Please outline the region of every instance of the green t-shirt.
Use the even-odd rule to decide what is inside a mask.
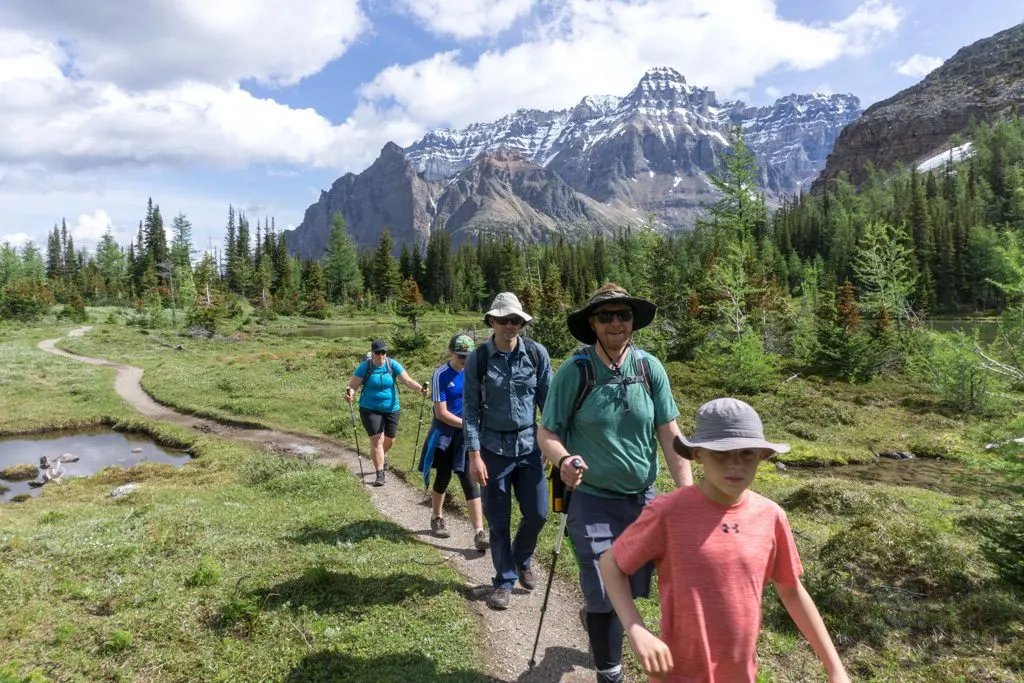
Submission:
[[[610,497],[637,494],[653,484],[658,474],[657,441],[655,428],[674,420],[679,414],[664,368],[658,360],[648,354],[653,400],[640,380],[628,384],[626,397],[631,411],[626,412],[620,383],[607,383],[615,374],[596,357],[592,346],[587,350],[595,370],[596,385],[572,420],[571,432],[566,437],[564,430],[579,390],[581,374],[572,358],[562,363],[552,380],[541,422],[544,427],[560,436],[569,453],[582,455],[588,467],[579,489],[597,496]],[[624,377],[638,376],[641,369],[634,364],[634,351],[631,351],[619,372]]]

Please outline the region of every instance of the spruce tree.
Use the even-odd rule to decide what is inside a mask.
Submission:
[[[332,219],[331,235],[323,265],[328,297],[330,301],[340,304],[353,297],[362,289],[362,275],[359,268],[355,243],[347,231],[347,225],[341,212],[336,212]]]
[[[373,293],[379,301],[386,301],[391,299],[398,293],[401,286],[401,279],[397,263],[392,254],[393,244],[389,230],[385,227],[382,231],[372,263],[372,279],[371,284]]]

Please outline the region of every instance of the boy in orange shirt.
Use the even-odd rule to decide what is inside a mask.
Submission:
[[[771,580],[790,615],[823,664],[830,683],[850,683],[848,677],[818,611],[799,578],[803,570],[786,514],[777,504],[749,489],[760,462],[775,452],[788,452],[789,445],[766,442],[760,417],[750,405],[736,399],[721,398],[699,407],[693,439],[676,437],[674,447],[679,454],[704,466],[704,477],[696,486],[684,487],[655,499],[600,558],[600,570],[609,597],[646,674],[651,677],[681,683],[738,683],[757,680],[756,643],[761,626],[763,586]],[[632,598],[627,577],[653,559],[657,567],[661,612],[661,639],[646,629]]]

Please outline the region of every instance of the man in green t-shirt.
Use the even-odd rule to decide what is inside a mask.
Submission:
[[[679,413],[662,363],[631,344],[633,332],[652,323],[657,307],[650,301],[631,296],[621,287],[610,282],[596,291],[585,308],[568,315],[568,328],[575,338],[587,345],[560,366],[550,385],[537,438],[544,456],[558,471],[563,482],[574,490],[568,513],[567,528],[580,565],[580,583],[585,601],[585,623],[599,683],[614,683],[622,680],[621,658],[623,630],[607,596],[598,568],[599,557],[638,515],[654,495],[653,485],[658,473],[657,447],[660,443],[676,486],[693,484],[689,462],[676,454],[672,443],[680,432],[675,420]],[[649,566],[630,577],[634,597],[648,596],[653,567]]]

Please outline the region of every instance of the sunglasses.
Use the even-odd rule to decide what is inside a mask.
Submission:
[[[384,350],[378,350],[373,352],[374,355],[386,355],[388,351]]]
[[[496,325],[511,325],[520,326],[524,324],[525,322],[521,317],[496,317],[492,318],[492,319]]]
[[[597,311],[594,315],[598,322],[605,324],[611,323],[615,318],[624,323],[629,322],[633,320],[633,312],[631,308],[608,310]]]

